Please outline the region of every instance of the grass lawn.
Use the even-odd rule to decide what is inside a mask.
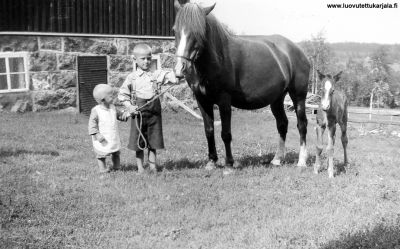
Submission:
[[[315,135],[311,115],[308,130],[309,167],[300,171],[296,166],[299,138],[294,118],[290,118],[286,161],[283,166],[275,167],[261,162],[271,160],[278,140],[274,117],[267,113],[245,112],[233,112],[233,150],[235,158],[244,168],[224,177],[222,168],[209,173],[202,169],[207,155],[207,146],[202,123],[184,113],[165,113],[163,119],[166,150],[160,151],[158,161],[166,170],[157,174],[136,175],[134,154],[126,149],[122,149],[122,169],[103,178],[99,176],[90,138],[87,134],[87,117],[58,113],[30,113],[22,115],[0,112],[0,248],[238,248],[400,248],[400,139],[392,136],[374,135],[359,136],[356,127],[349,127],[349,145],[348,149],[350,164],[346,172],[333,179],[328,179],[326,170],[317,176],[312,173]],[[335,150],[335,165],[341,165],[343,158],[339,128]],[[220,162],[224,162],[224,147],[220,138],[220,127],[216,127],[216,139]],[[121,123],[122,143],[126,147],[129,128],[128,123]]]

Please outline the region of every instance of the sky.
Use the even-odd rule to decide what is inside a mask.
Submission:
[[[256,35],[279,34],[283,35],[295,42],[307,40],[321,32],[328,42],[357,42],[391,44],[400,44],[400,1],[392,0],[274,0],[197,0],[201,5],[205,6],[216,3],[216,7],[213,11],[214,15],[221,21],[229,26],[235,33],[240,34]],[[389,3],[393,4],[397,2],[398,8],[388,9],[358,9],[354,8],[350,9],[329,9],[326,5],[332,3],[342,4]]]

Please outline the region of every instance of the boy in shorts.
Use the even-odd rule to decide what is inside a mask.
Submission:
[[[150,170],[155,172],[157,171],[156,160],[156,150],[164,149],[164,144],[162,128],[161,105],[159,98],[153,99],[160,91],[162,84],[169,82],[176,83],[175,73],[161,70],[151,71],[151,66],[152,52],[150,46],[143,43],[135,46],[133,52],[137,66],[137,70],[129,74],[120,89],[118,97],[129,113],[137,116],[131,122],[130,136],[128,146],[128,148],[136,152],[136,160],[139,174],[144,172],[143,162],[144,160],[144,150],[147,144],[148,151],[148,158]],[[138,128],[138,124],[142,124],[139,132]],[[137,115],[139,110],[141,115]],[[139,107],[144,106],[143,109]]]

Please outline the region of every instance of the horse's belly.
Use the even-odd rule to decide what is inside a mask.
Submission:
[[[265,107],[273,103],[284,93],[285,89],[285,85],[283,81],[279,82],[279,80],[271,81],[264,81],[257,82],[257,81],[248,82],[244,84],[241,84],[240,89],[231,93],[232,101],[232,105],[237,108],[244,109],[257,109]]]
[[[253,95],[249,96],[232,96],[232,106],[242,109],[246,109],[250,110],[262,108],[267,106],[272,103],[276,100],[276,98],[268,97],[267,96],[267,95]]]

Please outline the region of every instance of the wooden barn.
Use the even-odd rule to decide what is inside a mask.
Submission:
[[[0,110],[4,109],[21,112],[61,109],[69,107],[77,107],[80,112],[87,113],[94,104],[91,93],[94,86],[100,83],[107,83],[117,87],[121,85],[127,74],[134,70],[134,61],[132,55],[132,50],[136,43],[146,42],[154,49],[154,67],[171,68],[174,62],[173,56],[175,48],[172,30],[175,14],[172,0],[0,0]]]

